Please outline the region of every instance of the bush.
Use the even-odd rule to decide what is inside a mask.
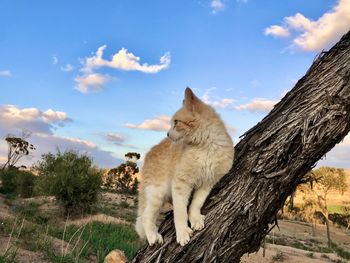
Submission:
[[[333,222],[339,225],[340,226],[348,227],[347,226],[347,216],[342,214],[336,213],[332,213],[334,214],[329,214],[329,219]]]
[[[49,195],[54,195],[63,207],[65,216],[69,214],[74,215],[90,212],[93,207],[97,202],[102,183],[101,178],[102,174],[100,170],[92,166],[92,161],[87,155],[80,155],[76,152],[72,151],[67,151],[62,154],[58,151],[55,156],[53,153],[44,154],[36,167],[39,173],[39,178],[38,189],[41,193]]]
[[[31,173],[27,171],[22,171],[17,168],[8,168],[8,169],[0,171],[0,175],[2,183],[1,190],[2,194],[13,194],[18,195],[24,198],[27,198],[33,196],[34,192],[34,188],[35,182],[36,177]]]

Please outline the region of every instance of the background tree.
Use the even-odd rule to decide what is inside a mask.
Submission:
[[[302,206],[301,211],[303,218],[307,221],[311,223],[312,231],[312,236],[315,236],[316,234],[316,227],[317,223],[316,221],[315,214],[317,211],[318,206],[316,200],[306,195],[303,199],[304,202]]]
[[[205,217],[205,227],[200,231],[195,231],[188,245],[181,247],[176,243],[175,232],[172,215],[169,215],[158,228],[164,239],[164,244],[157,246],[147,246],[136,255],[132,262],[187,262],[200,263],[227,262],[234,263],[239,262],[243,254],[257,251],[260,247],[262,240],[276,223],[276,215],[283,205],[286,199],[295,189],[306,173],[310,171],[319,160],[348,134],[350,127],[350,31],[331,49],[317,57],[308,71],[262,121],[245,133],[235,148],[235,158],[232,169],[214,187],[201,210]]]
[[[347,187],[345,171],[342,169],[330,167],[322,167],[307,174],[308,178],[313,178],[314,185],[304,185],[300,187],[300,191],[304,193],[303,197],[304,201],[303,211],[308,221],[312,223],[313,227],[313,232],[316,225],[315,216],[316,212],[321,213],[323,217],[326,224],[327,236],[328,242],[328,246],[331,247],[330,224],[329,220],[328,199],[328,195],[331,191],[335,191],[339,192],[343,194]]]
[[[331,247],[330,224],[329,220],[328,199],[328,194],[332,191],[336,191],[342,194],[346,191],[347,188],[345,172],[344,169],[335,168],[331,167],[322,167],[313,171],[313,173],[317,179],[315,186],[311,191],[315,197],[317,203],[318,211],[321,212],[324,217],[326,223],[328,246]]]
[[[63,154],[59,151],[55,154],[50,153],[42,155],[42,158],[36,166],[39,175],[38,190],[44,194],[50,195],[54,195],[63,207],[65,215],[78,214],[89,212],[92,210],[97,201],[101,189],[102,181],[101,177],[102,173],[100,170],[93,166],[91,158],[85,155],[81,155],[73,151],[65,151]]]
[[[120,164],[118,167],[109,170],[105,184],[105,188],[115,188],[116,191],[120,193],[131,194],[136,194],[138,188],[139,182],[136,175],[139,171],[138,167],[137,162],[141,157],[139,153],[134,152],[130,152],[125,155],[126,159],[125,163]]]
[[[15,167],[19,160],[24,156],[28,156],[30,152],[31,151],[35,150],[35,149],[34,145],[28,142],[27,140],[30,136],[31,134],[32,133],[27,130],[23,130],[21,135],[23,136],[19,137],[12,135],[8,135],[5,139],[8,145],[7,161],[5,163],[2,168],[3,170],[9,167]]]

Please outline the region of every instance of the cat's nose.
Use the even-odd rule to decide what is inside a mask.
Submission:
[[[169,132],[167,132],[167,137],[169,137]]]

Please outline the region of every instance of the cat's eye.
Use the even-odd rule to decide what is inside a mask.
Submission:
[[[178,125],[176,124],[180,121],[178,120],[174,120],[174,125]]]

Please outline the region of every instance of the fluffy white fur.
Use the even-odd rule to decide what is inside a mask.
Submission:
[[[138,215],[136,225],[136,230],[140,237],[146,237],[150,245],[163,242],[163,238],[158,232],[156,222],[160,209],[166,200],[172,199],[174,211],[174,218],[177,242],[183,246],[189,242],[193,230],[200,230],[204,228],[205,216],[201,214],[201,209],[211,189],[218,180],[229,171],[232,165],[234,154],[233,143],[222,121],[214,109],[197,98],[188,87],[185,91],[185,98],[182,107],[176,112],[171,121],[171,127],[168,133],[168,137],[155,146],[147,153],[141,175],[142,176],[139,197]],[[190,195],[193,190],[194,192],[192,201],[187,211]],[[191,227],[187,226],[189,221]]]

